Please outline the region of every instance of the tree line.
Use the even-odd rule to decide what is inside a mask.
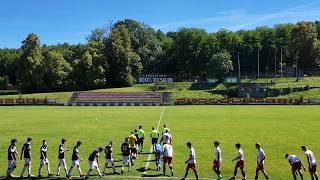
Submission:
[[[221,79],[230,72],[239,70],[238,57],[240,58],[241,73],[248,73],[258,70],[258,54],[259,56],[259,67],[261,74],[274,73],[280,66],[297,68],[301,70],[317,68],[320,63],[320,22],[299,22],[295,24],[279,24],[272,27],[259,27],[253,30],[241,30],[234,32],[224,29],[214,33],[209,33],[202,29],[192,28],[182,28],[175,32],[164,33],[149,26],[131,19],[125,19],[101,28],[95,28],[87,38],[87,42],[83,44],[73,45],[67,43],[55,45],[41,45],[39,37],[31,32],[22,43],[20,49],[0,49],[0,85],[9,82],[25,91],[45,91],[80,90],[113,87],[133,86],[135,79],[141,73],[174,73],[179,80],[189,80],[195,77],[213,77]]]

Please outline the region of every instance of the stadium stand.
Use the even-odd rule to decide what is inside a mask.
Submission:
[[[172,93],[156,92],[74,92],[67,103],[64,105],[73,106],[154,106],[167,105],[172,104]]]

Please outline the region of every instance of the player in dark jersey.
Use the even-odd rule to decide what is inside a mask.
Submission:
[[[65,152],[70,151],[67,149],[65,149],[64,145],[66,141],[66,139],[62,139],[58,149],[58,161],[59,159],[57,170],[57,176],[60,176],[60,166],[63,166],[64,170],[66,174],[66,176],[68,175],[67,166],[65,160]]]
[[[114,162],[113,155],[112,151],[113,152],[112,144],[113,145],[112,141],[110,141],[109,145],[106,146],[104,151],[105,151],[106,158],[105,159],[105,164],[103,174],[105,174],[106,176],[107,172],[107,167],[109,163],[111,163],[114,175],[115,174],[116,174]]]
[[[38,173],[38,177],[41,177],[42,175],[42,169],[45,164],[47,166],[48,176],[52,176],[50,169],[50,165],[49,161],[47,157],[47,141],[45,140],[42,141],[42,146],[40,148],[40,165]]]
[[[128,140],[128,136],[126,139],[125,137],[125,141],[121,146],[122,157],[122,161],[121,174],[125,173],[124,172],[124,167],[126,164],[127,162],[128,164],[128,172],[130,172],[131,168],[131,162],[130,158],[131,152]]]
[[[103,150],[104,149],[100,147],[96,149],[90,154],[90,155],[88,159],[89,163],[89,168],[90,168],[88,172],[87,173],[85,178],[88,179],[92,170],[95,168],[96,168],[100,177],[103,175],[100,172],[99,157],[100,154]]]
[[[15,169],[17,167],[16,164],[16,157],[20,158],[19,157],[19,156],[16,150],[17,139],[13,139],[12,138],[11,143],[8,148],[8,164],[7,175],[6,173],[7,178],[8,178],[12,177],[12,173]]]
[[[70,178],[71,176],[72,171],[74,167],[74,166],[78,166],[77,167],[80,177],[84,177],[83,176],[80,166],[80,161],[82,161],[82,159],[79,155],[79,149],[82,143],[81,141],[77,141],[77,142],[73,149],[72,158],[72,162],[67,176]]]
[[[23,177],[25,170],[26,169],[27,169],[28,177],[34,176],[32,175],[31,174],[31,144],[32,138],[28,137],[27,140],[27,142],[23,145],[20,158],[22,161],[22,156],[24,159],[24,165],[22,169],[21,176],[19,177]]]

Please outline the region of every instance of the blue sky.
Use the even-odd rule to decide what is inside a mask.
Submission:
[[[148,24],[155,28],[165,32],[178,30],[181,27],[192,27],[203,28],[210,32],[215,32],[221,28],[225,28],[234,31],[241,29],[253,29],[259,26],[272,26],[278,23],[294,23],[301,20],[311,21],[320,20],[320,0],[158,0],[160,1],[152,0],[2,0],[0,3],[0,48],[6,47],[13,48],[20,47],[22,41],[28,33],[33,32],[38,34],[42,43],[49,44],[54,44],[66,42],[74,44],[85,42],[85,38],[89,35],[90,31],[96,27],[100,27],[108,23],[110,20],[114,22],[126,18],[131,18]]]

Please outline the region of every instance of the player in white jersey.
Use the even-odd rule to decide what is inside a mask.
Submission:
[[[286,154],[285,157],[288,161],[292,168],[292,174],[294,178],[294,180],[298,180],[297,179],[296,175],[299,174],[302,180],[303,180],[302,168],[303,168],[305,172],[305,168],[300,159],[300,158],[295,155],[292,155]]]
[[[261,146],[258,142],[255,146],[257,150],[257,165],[255,179],[256,180],[258,179],[258,177],[260,170],[264,175],[267,180],[269,179],[269,178],[266,171],[265,170],[264,165],[264,161],[266,157],[265,153],[261,147]]]
[[[19,155],[16,149],[17,139],[13,139],[12,138],[11,143],[8,148],[8,167],[6,177],[7,175],[7,179],[10,179],[12,177],[12,173],[15,169],[17,166],[16,167],[16,162],[17,156],[19,159]]]
[[[221,173],[221,169],[222,155],[220,147],[220,143],[218,141],[214,141],[214,143],[213,143],[216,149],[215,152],[213,164],[213,171],[218,175],[218,179],[221,179],[222,177]]]
[[[245,170],[244,169],[244,163],[245,165],[244,158],[245,160],[243,150],[241,148],[241,144],[239,143],[238,142],[235,146],[237,150],[237,157],[232,160],[233,161],[237,161],[237,162],[234,169],[234,177],[230,179],[236,179],[237,173],[238,168],[240,168],[243,178],[243,180],[247,179],[246,178]]]
[[[317,165],[316,160],[314,154],[311,150],[307,149],[307,147],[305,146],[301,146],[302,151],[304,151],[305,155],[306,155],[309,167],[309,170],[312,180],[316,179],[317,180],[318,180],[317,169],[316,171]]]
[[[189,169],[192,169],[193,170],[197,180],[199,179],[196,168],[196,156],[194,148],[193,148],[191,143],[189,142],[188,141],[187,146],[189,149],[189,159],[184,163],[187,164],[185,175],[183,178],[180,179],[184,180],[186,179],[188,175]]]
[[[175,175],[173,173],[172,161],[173,157],[173,147],[169,144],[164,144],[162,148],[163,154],[163,162],[164,160],[163,167],[163,175],[166,175],[166,165],[167,163],[171,172],[171,176]]]
[[[161,143],[162,142],[164,144],[171,144],[172,140],[172,138],[171,134],[170,134],[168,129],[166,129],[164,134],[163,134],[161,139],[160,142]]]

